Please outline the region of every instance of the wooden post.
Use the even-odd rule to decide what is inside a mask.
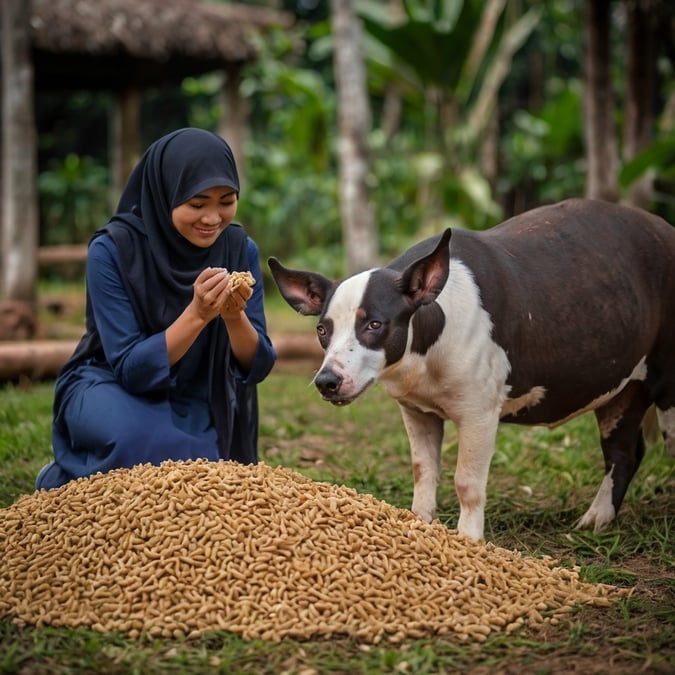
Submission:
[[[230,66],[225,69],[225,80],[221,98],[224,113],[218,126],[218,132],[230,145],[236,162],[241,186],[245,184],[244,148],[247,131],[247,122],[249,110],[248,101],[240,95],[239,88],[241,81],[241,74],[239,66]]]
[[[27,0],[3,0],[0,4],[0,43],[2,66],[2,177],[0,229],[0,294],[8,301],[24,303],[30,312],[36,312],[37,280],[38,213],[36,180],[37,174],[37,149],[33,104],[33,73],[29,37],[29,21],[31,13],[31,2]]]
[[[618,154],[616,132],[614,121],[614,96],[611,72],[610,38],[611,34],[611,0],[586,0],[585,27],[584,81],[584,129],[586,145],[587,173],[586,197],[615,202],[618,198]]]
[[[110,146],[112,186],[111,205],[111,210],[115,209],[122,190],[141,153],[140,132],[140,95],[138,90],[132,86],[121,91],[118,95],[116,105],[111,122]]]

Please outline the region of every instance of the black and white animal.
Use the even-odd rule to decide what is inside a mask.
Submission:
[[[675,227],[645,211],[594,200],[570,200],[526,212],[482,233],[454,229],[418,243],[387,265],[334,282],[317,273],[287,269],[272,257],[268,264],[283,297],[300,314],[320,316],[316,332],[326,355],[313,381],[324,399],[338,405],[349,404],[378,380],[399,403],[410,444],[414,486],[412,511],[429,522],[435,515],[444,422],[451,419],[457,426],[458,448],[455,483],[460,505],[458,531],[474,539],[483,539],[487,479],[499,422],[554,426],[590,410],[596,414],[606,471],[592,504],[576,526],[599,530],[613,521],[646,449],[641,424],[646,413],[654,403],[667,449],[675,456]]]

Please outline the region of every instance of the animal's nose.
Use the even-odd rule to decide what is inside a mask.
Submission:
[[[332,370],[328,369],[323,369],[315,377],[314,382],[321,394],[333,394],[337,392],[344,379]]]

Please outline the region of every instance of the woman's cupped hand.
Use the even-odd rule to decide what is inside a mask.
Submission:
[[[208,322],[220,314],[224,320],[239,318],[241,312],[245,310],[247,302],[253,293],[251,287],[243,283],[232,289],[231,276],[227,269],[208,267],[201,272],[194,283],[193,308],[203,321]]]

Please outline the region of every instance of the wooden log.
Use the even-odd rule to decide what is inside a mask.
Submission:
[[[78,340],[28,340],[24,341],[0,341],[0,381],[9,381],[24,377],[34,380],[50,379],[55,377],[60,369],[72,354],[77,344]],[[307,361],[318,364],[322,358],[322,350],[315,335],[310,333],[282,334],[271,338],[280,361]]]
[[[59,370],[71,355],[77,343],[76,341],[52,340],[37,340],[33,341],[14,341],[0,342],[0,381],[7,380],[15,380],[21,377],[26,377],[33,380],[49,379],[55,377]]]
[[[314,360],[320,362],[323,358],[323,352],[315,333],[287,333],[282,335],[272,336],[272,342],[279,359],[284,360]]]
[[[37,260],[40,267],[78,264],[76,265],[82,265],[86,262],[87,248],[85,243],[80,245],[65,245],[43,246],[38,249],[38,253]]]

